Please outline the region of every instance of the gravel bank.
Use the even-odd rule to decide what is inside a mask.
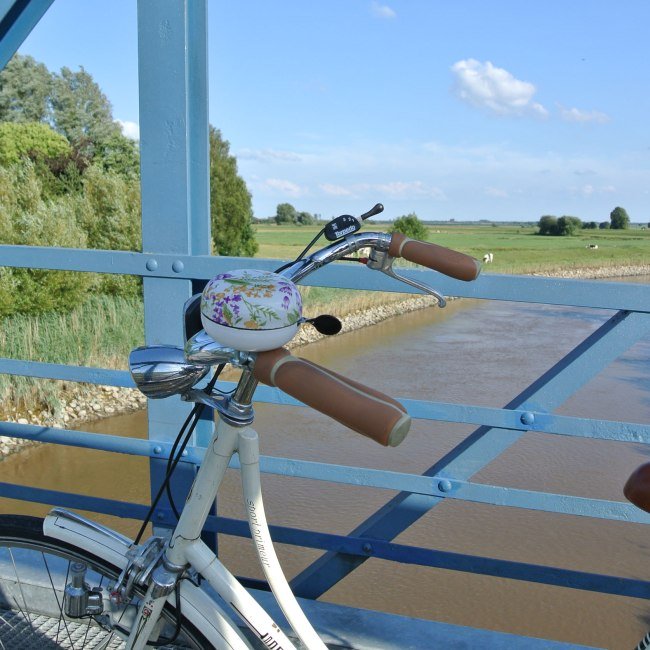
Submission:
[[[138,390],[106,386],[82,386],[68,384],[59,414],[54,414],[44,411],[11,412],[5,421],[53,427],[73,428],[86,422],[141,409],[146,405],[146,399]],[[401,314],[424,308],[435,304],[435,299],[428,296],[416,296],[405,300],[352,313],[342,318],[343,333],[369,326]],[[560,270],[531,274],[542,277],[559,277],[571,279],[590,279],[650,275],[650,265],[584,269]],[[36,443],[20,439],[0,436],[0,459]],[[302,328],[289,347],[294,348],[311,343],[324,337],[312,327],[307,326]]]

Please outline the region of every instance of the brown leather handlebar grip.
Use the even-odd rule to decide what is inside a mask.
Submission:
[[[386,446],[398,446],[407,435],[411,420],[403,406],[389,396],[340,375],[309,361],[292,356],[285,348],[258,353],[254,371],[255,378],[265,384],[277,387],[307,405],[332,418],[345,426]]]
[[[471,281],[477,278],[481,270],[481,263],[471,256],[431,243],[411,239],[400,233],[394,232],[392,236],[388,253],[395,258],[401,258],[440,272],[453,278],[465,281]]]
[[[624,494],[627,499],[639,508],[650,513],[650,463],[646,463],[635,470],[628,479],[624,487]]]

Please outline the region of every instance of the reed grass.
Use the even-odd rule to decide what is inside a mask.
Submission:
[[[143,307],[141,299],[101,295],[92,297],[68,313],[48,313],[37,315],[14,315],[3,319],[0,329],[0,357],[60,364],[125,369],[129,352],[132,348],[143,344]],[[0,395],[5,413],[29,410],[43,409],[53,412],[58,410],[62,393],[66,391],[66,382],[55,381],[8,375],[0,375]]]

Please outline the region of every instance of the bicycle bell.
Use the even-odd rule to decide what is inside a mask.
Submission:
[[[201,321],[206,333],[219,343],[239,351],[263,351],[280,347],[292,339],[296,333],[302,315],[302,303],[300,294],[295,284],[281,275],[267,271],[252,269],[242,269],[219,274],[206,285],[201,298]]]

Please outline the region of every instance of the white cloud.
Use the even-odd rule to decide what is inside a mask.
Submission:
[[[116,120],[120,127],[124,136],[130,139],[135,140],[139,140],[140,136],[139,130],[139,126],[137,123],[129,121]]]
[[[595,123],[602,124],[608,122],[610,119],[607,114],[597,111],[585,111],[575,108],[569,108],[560,107],[560,115],[563,120],[571,122],[584,123]]]
[[[386,183],[373,185],[372,189],[376,191],[381,192],[393,197],[406,197],[410,195],[425,196],[441,200],[445,200],[446,196],[440,188],[432,186],[428,186],[421,181],[412,181],[408,182],[398,181],[394,181]]]
[[[455,78],[454,90],[460,99],[472,105],[496,114],[506,116],[513,116],[530,115],[543,118],[548,116],[548,111],[540,104],[532,100],[537,88],[532,83],[516,79],[511,73],[504,69],[496,67],[489,61],[483,63],[474,59],[467,59],[456,62],[451,68]]]
[[[383,5],[378,2],[374,1],[371,5],[372,13],[376,16],[380,18],[388,19],[392,19],[396,17],[396,12],[392,8],[387,5]]]
[[[615,193],[617,191],[615,186],[610,184],[598,186],[595,186],[591,184],[585,184],[579,187],[574,187],[570,188],[570,192],[574,194],[580,195],[586,198],[608,195]]]
[[[302,156],[294,152],[288,151],[269,149],[264,149],[260,150],[254,149],[243,149],[237,152],[237,159],[248,160],[253,160],[261,162],[286,161],[293,162],[302,161]]]
[[[333,184],[325,183],[327,184],[320,184],[319,186],[322,191],[329,195],[334,196],[353,196],[354,192],[351,190],[342,186]]]
[[[306,188],[299,185],[288,180],[271,178],[264,181],[264,187],[268,189],[279,191],[281,193],[295,198],[303,195],[307,193]]]

